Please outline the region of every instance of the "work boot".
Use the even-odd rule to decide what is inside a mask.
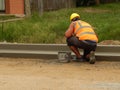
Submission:
[[[90,64],[94,64],[96,60],[94,51],[91,51],[90,54],[90,58],[89,62]]]
[[[85,58],[84,57],[85,61],[89,62],[91,60],[89,58]]]
[[[71,57],[72,59],[72,61],[79,62],[81,62],[85,60],[81,57],[82,58],[79,58],[75,56]]]
[[[85,61],[82,57],[80,58],[76,58],[76,62],[81,62]]]
[[[85,61],[89,62],[90,59],[88,57],[82,56],[82,57],[84,60]]]

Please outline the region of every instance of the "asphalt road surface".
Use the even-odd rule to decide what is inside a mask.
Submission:
[[[56,60],[48,60],[34,59],[30,59],[12,58],[0,58],[0,90],[120,90],[120,62],[118,61],[98,61],[94,64],[92,65],[87,62],[76,62],[64,63],[60,63]]]

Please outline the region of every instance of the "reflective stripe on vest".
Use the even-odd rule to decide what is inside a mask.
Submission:
[[[85,34],[91,34],[95,35],[95,33],[93,32],[83,32],[78,35],[79,37]]]
[[[80,30],[83,28],[93,28],[90,26],[82,26],[80,22],[78,22],[79,26],[80,26],[75,32],[75,34]]]

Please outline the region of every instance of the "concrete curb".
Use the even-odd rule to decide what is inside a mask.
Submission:
[[[0,43],[0,57],[7,57],[22,58],[34,58],[49,59],[57,59],[58,57],[58,52],[61,51],[70,51],[66,44],[22,44],[6,43]],[[97,60],[105,60],[120,61],[120,45],[98,45],[95,55],[96,55]],[[80,52],[82,53],[82,49]]]

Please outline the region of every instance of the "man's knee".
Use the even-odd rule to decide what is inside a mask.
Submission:
[[[75,41],[76,43],[75,37],[69,37],[71,38],[67,38],[67,41],[66,39],[68,46],[74,46]]]

